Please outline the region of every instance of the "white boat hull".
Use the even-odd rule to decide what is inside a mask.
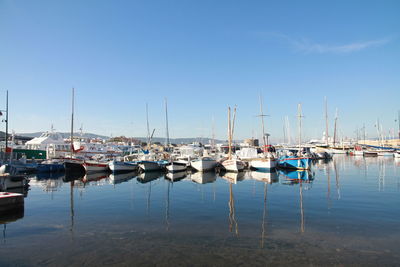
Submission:
[[[244,162],[240,160],[234,159],[230,160],[226,160],[222,162],[222,166],[226,171],[237,172],[244,170],[245,166]]]
[[[84,162],[83,165],[87,173],[90,172],[104,172],[108,171],[109,167],[108,163],[89,162],[88,162]]]
[[[185,171],[187,169],[187,165],[179,164],[174,164],[174,162],[170,163],[172,164],[166,166],[166,167],[169,173],[170,172],[176,172]]]
[[[394,157],[396,158],[400,158],[400,152],[396,152],[398,153],[394,153]]]
[[[191,162],[191,167],[198,171],[209,171],[215,169],[217,162],[214,160],[196,160]]]
[[[277,164],[277,160],[276,159],[266,158],[264,159],[256,159],[251,161],[250,164],[251,167],[258,170],[270,170],[276,168]]]
[[[362,151],[354,151],[354,155],[357,156],[363,156],[364,154],[364,152]]]
[[[109,163],[109,167],[112,172],[132,171],[136,171],[138,169],[138,165],[133,163],[121,162],[115,162],[113,161]]]
[[[395,153],[391,152],[378,152],[378,156],[393,157],[393,154]]]

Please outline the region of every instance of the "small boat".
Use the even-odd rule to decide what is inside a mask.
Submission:
[[[138,170],[139,166],[138,166],[137,162],[133,162],[115,161],[115,160],[109,162],[109,168],[113,173],[120,172],[130,172]]]
[[[244,162],[236,157],[232,157],[232,144],[234,129],[236,114],[236,106],[234,109],[233,121],[231,118],[231,109],[232,108],[228,107],[228,158],[222,161],[221,164],[222,168],[229,172],[239,172],[243,170],[246,166]]]
[[[142,170],[146,172],[149,171],[157,171],[161,170],[161,167],[158,161],[150,161],[144,160],[139,162],[138,161],[139,166]]]
[[[272,170],[276,168],[278,161],[275,157],[270,157],[266,156],[265,158],[261,158],[252,160],[250,162],[250,167],[257,170],[264,171]]]
[[[10,189],[21,188],[27,188],[29,185],[29,179],[24,175],[11,175],[7,173],[0,175],[0,191],[6,191]]]
[[[171,173],[177,172],[181,172],[186,170],[188,166],[188,162],[187,161],[179,160],[175,160],[177,161],[173,161],[167,164],[166,167],[168,171],[169,172],[173,172]]]
[[[83,174],[85,173],[85,169],[83,166],[84,161],[83,159],[75,158],[65,158],[64,161],[64,166],[66,174],[71,173]]]
[[[245,164],[243,161],[236,159],[228,159],[223,161],[222,160],[221,166],[227,171],[234,172],[238,172],[243,171],[246,165]]]
[[[191,163],[191,167],[198,171],[204,172],[207,171],[214,170],[217,164],[217,163],[213,158],[205,156],[206,157],[202,157],[196,160],[192,160]]]
[[[400,158],[400,151],[398,151],[394,153],[394,157],[396,158]]]
[[[297,156],[293,155],[291,156],[289,155],[285,155],[281,157],[280,156],[278,166],[282,168],[289,169],[295,169],[306,170],[310,169],[311,165],[311,158],[307,157]]]
[[[84,170],[85,168],[86,173],[93,172],[104,172],[109,170],[109,166],[107,162],[103,162],[88,160],[87,161],[85,160],[83,164]]]
[[[374,157],[378,156],[378,153],[375,151],[371,150],[368,150],[364,151],[364,157]]]
[[[2,214],[23,208],[24,206],[24,194],[5,192],[0,192],[0,214]]]
[[[56,160],[48,160],[41,162],[37,167],[37,172],[41,173],[45,173],[60,172],[64,171],[65,169],[63,162]]]

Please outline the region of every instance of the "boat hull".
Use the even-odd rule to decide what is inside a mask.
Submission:
[[[123,162],[113,161],[109,163],[109,169],[113,172],[126,172],[135,171],[139,168],[137,164],[132,162]]]
[[[185,171],[187,169],[187,165],[186,163],[176,162],[171,162],[171,163],[166,165],[166,167],[169,173],[170,172],[178,172]]]
[[[245,166],[244,162],[239,160],[233,159],[231,160],[226,160],[222,162],[222,167],[227,171],[232,172],[236,172],[243,171],[245,167]]]
[[[65,159],[64,162],[65,173],[72,173],[83,174],[85,173],[85,169],[83,166],[83,160],[73,159]]]
[[[217,164],[218,163],[214,160],[197,160],[191,162],[191,167],[198,171],[203,171],[201,172],[207,171],[214,170]]]
[[[157,162],[153,161],[141,161],[139,164],[139,166],[142,170],[146,172],[149,171],[156,171],[161,170],[161,168],[159,164]]]
[[[264,159],[256,159],[251,161],[250,164],[251,168],[258,170],[265,171],[271,170],[276,168],[277,164],[277,160],[275,159],[266,158]]]
[[[86,173],[93,172],[103,172],[108,171],[109,168],[107,163],[89,162],[84,162],[83,164],[84,170],[85,168]]]
[[[296,157],[286,156],[288,157],[283,157],[279,159],[279,161],[278,166],[285,169],[291,169],[306,170],[310,169],[311,165],[311,158],[305,157]]]

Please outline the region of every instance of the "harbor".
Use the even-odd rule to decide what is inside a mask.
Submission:
[[[0,65],[0,267],[29,266],[202,266],[400,266],[400,84],[400,37],[400,1],[292,1],[128,1],[50,1],[0,0],[0,30],[1,34]]]

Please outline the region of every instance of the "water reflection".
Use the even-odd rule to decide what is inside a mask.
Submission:
[[[279,172],[276,170],[269,172],[255,171],[251,171],[250,173],[250,177],[255,180],[268,183],[275,183],[279,181]]]
[[[375,158],[367,159],[336,155],[332,161],[315,161],[311,171],[292,171],[223,173],[203,172],[165,174],[161,172],[150,172],[138,174],[105,175],[99,174],[82,177],[50,177],[56,179],[34,178],[27,202],[25,217],[8,228],[7,243],[13,246],[0,248],[0,264],[10,265],[22,257],[34,265],[46,262],[63,265],[73,260],[75,265],[89,258],[93,264],[134,262],[138,265],[155,265],[164,263],[179,264],[188,259],[199,259],[199,265],[220,265],[224,263],[239,264],[245,262],[273,263],[270,258],[278,259],[283,266],[295,263],[302,265],[350,265],[355,259],[376,265],[383,260],[388,266],[397,264],[400,226],[396,224],[400,219],[398,190],[399,186],[400,160]],[[54,250],[43,245],[50,241],[60,246],[66,258],[60,260]],[[38,233],[30,226],[36,224],[49,228],[57,226],[58,231]],[[80,198],[78,193],[91,184],[104,187],[90,187],[91,192]],[[96,245],[96,253],[90,254],[85,249],[89,243]],[[130,202],[129,192],[135,193],[135,209]],[[52,192],[56,197],[50,201],[45,192]],[[35,253],[34,247],[42,247],[43,253]],[[143,256],[145,260],[141,262],[135,261]],[[124,182],[123,186],[109,186]],[[123,251],[114,248],[123,247]]]
[[[190,174],[190,179],[194,182],[200,184],[212,183],[216,181],[217,176],[216,176],[215,172],[196,172]]]
[[[176,182],[181,180],[185,178],[187,175],[186,171],[182,171],[178,172],[174,172],[172,173],[170,172],[166,174],[166,178],[173,182]]]
[[[220,177],[230,182],[235,184],[240,181],[243,181],[245,177],[245,172],[223,172],[221,171],[219,175],[220,175]]]
[[[113,173],[109,175],[109,181],[110,183],[116,185],[114,184],[119,184],[125,182],[126,182],[137,177],[138,173],[136,172],[127,172],[129,173],[125,173],[115,174]]]
[[[0,225],[3,225],[2,238],[3,236],[3,243],[6,243],[7,233],[7,224],[9,224],[17,221],[23,218],[24,216],[24,206],[23,206],[16,209],[0,214]]]

